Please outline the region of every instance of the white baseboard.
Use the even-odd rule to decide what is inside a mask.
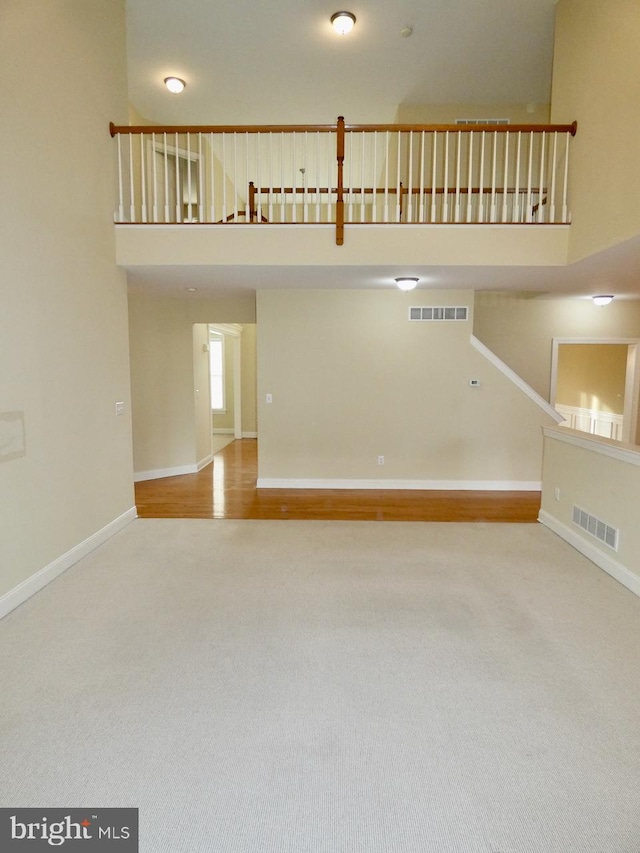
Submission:
[[[405,490],[422,490],[501,491],[541,491],[541,481],[469,481],[447,480],[413,480],[391,479],[326,479],[282,478],[257,478],[257,488],[286,489],[382,489]]]
[[[544,510],[540,510],[538,520],[599,567],[635,594],[640,596],[640,577],[616,560],[606,554],[576,531],[554,517]]]
[[[258,435],[257,432],[253,432],[249,431],[250,432],[244,432],[243,430],[242,434],[242,438],[253,439],[257,439]]]
[[[139,472],[134,473],[134,482],[139,482],[149,480],[197,473],[199,468],[193,463],[192,465],[178,466],[170,468],[159,469]]]
[[[196,463],[196,471],[198,472],[201,470],[213,461],[213,457],[211,453]]]
[[[81,559],[87,555],[125,527],[138,516],[136,507],[132,507],[120,516],[61,556],[0,597],[0,619],[19,606]]]
[[[212,428],[212,435],[234,435],[235,430],[232,426],[231,428]]]

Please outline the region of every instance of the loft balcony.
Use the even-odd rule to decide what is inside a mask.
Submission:
[[[348,125],[340,117],[335,125],[187,127],[111,126],[117,158],[117,201],[115,210],[118,262],[123,266],[194,264],[379,264],[403,262],[419,264],[547,265],[566,264],[568,227],[570,222],[569,169],[570,144],[577,125]]]

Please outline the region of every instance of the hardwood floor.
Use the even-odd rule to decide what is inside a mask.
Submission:
[[[213,462],[198,473],[141,482],[134,487],[139,518],[309,519],[480,522],[535,522],[540,508],[540,492],[369,490],[256,489],[257,465],[257,441],[253,439],[235,440],[214,456]]]

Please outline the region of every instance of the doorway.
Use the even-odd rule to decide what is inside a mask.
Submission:
[[[582,339],[556,338],[553,342],[550,402],[565,419],[563,426],[622,442],[635,444],[637,440],[639,381],[637,360],[638,339]]]

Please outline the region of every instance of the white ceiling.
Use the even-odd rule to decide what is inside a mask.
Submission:
[[[399,104],[488,103],[548,104],[550,96],[555,0],[347,0],[346,8],[356,15],[357,24],[349,36],[337,37],[329,22],[332,13],[344,8],[335,0],[275,0],[269,3],[252,0],[127,0],[127,23],[130,99],[142,116],[162,124],[272,124],[328,123],[343,114],[350,123],[381,123],[393,121]],[[170,95],[161,82],[170,74],[186,79],[187,87],[181,96]],[[406,26],[414,28],[411,37],[403,38],[399,33]]]
[[[328,123],[343,114],[349,123],[392,123],[400,107],[425,104],[547,104],[550,98],[555,0],[348,0],[344,6],[333,0],[275,0],[269,4],[251,0],[127,0],[129,99],[140,115],[158,124],[273,124]],[[257,267],[253,266],[136,268],[128,271],[131,287],[149,287],[184,296],[186,286],[196,286],[199,293],[252,292],[262,287],[385,287],[397,274],[415,274],[430,287],[591,294],[601,292],[640,296],[640,240],[633,240],[567,268],[425,267],[418,269]],[[336,37],[328,21],[332,13],[346,7],[358,20],[350,36]],[[170,95],[161,82],[170,74],[184,78],[188,86],[180,96]],[[406,26],[414,28],[411,37],[403,38],[399,33]]]

